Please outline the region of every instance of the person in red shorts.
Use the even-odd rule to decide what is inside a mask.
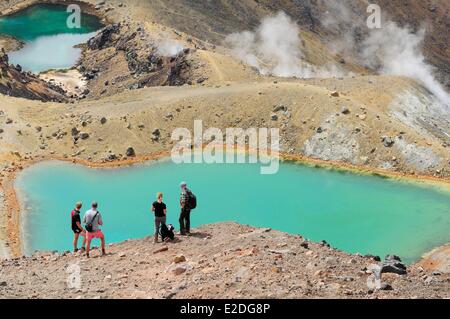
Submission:
[[[100,213],[97,209],[98,205],[96,202],[94,202],[91,209],[86,212],[83,219],[83,223],[85,224],[86,234],[86,255],[89,259],[90,248],[91,240],[98,237],[101,241],[102,256],[106,255],[105,248],[105,237],[103,233],[100,228],[101,225],[103,225],[102,215]]]

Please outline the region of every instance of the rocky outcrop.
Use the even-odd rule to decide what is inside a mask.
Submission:
[[[23,71],[20,65],[10,65],[8,56],[3,49],[0,52],[0,93],[5,95],[30,99],[35,100],[40,100],[46,102],[50,101],[63,102],[67,100],[65,93],[60,87],[51,84],[40,79],[35,75],[31,73]]]
[[[406,267],[401,261],[400,257],[393,255],[390,255],[386,256],[384,261],[380,264],[381,272],[382,273],[394,273],[400,275],[405,275],[407,272]]]
[[[169,57],[161,55],[158,49],[159,44],[140,24],[126,23],[118,23],[106,27],[94,37],[88,41],[83,58],[78,68],[89,82],[86,97],[96,97],[114,94],[127,89],[131,90],[154,86],[180,86],[190,82],[191,64],[189,60],[190,49],[181,50],[178,54]],[[114,71],[118,69],[122,70],[119,75]]]
[[[100,50],[110,45],[111,42],[113,42],[113,36],[117,36],[119,34],[120,30],[120,23],[117,24],[111,25],[110,25],[106,27],[94,37],[89,40],[87,44],[88,48],[91,50]]]

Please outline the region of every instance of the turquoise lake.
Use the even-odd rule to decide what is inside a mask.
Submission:
[[[90,38],[103,26],[98,17],[84,13],[81,14],[80,24],[80,28],[70,28],[67,21],[72,12],[67,12],[67,5],[49,4],[36,4],[11,15],[0,18],[0,34],[11,36],[24,42],[24,47],[17,51],[8,53],[11,64],[20,64],[24,70],[37,73],[51,69],[64,69],[72,67],[80,57],[81,53],[81,49],[73,47],[77,45],[85,42]]]
[[[116,169],[90,169],[82,166],[56,161],[39,163],[23,171],[16,181],[16,186],[23,208],[23,242],[27,254],[37,250],[71,250],[72,233],[70,227],[70,212],[77,201],[84,201],[83,214],[94,200],[98,201],[105,224],[103,229],[109,243],[151,235],[153,231],[153,217],[149,210],[157,192],[162,191],[168,208],[168,221],[178,229],[179,199],[179,183],[185,179],[198,198],[198,208],[191,213],[193,226],[223,221],[233,221],[260,227],[269,227],[294,234],[300,234],[313,241],[325,240],[334,247],[352,253],[371,254],[383,256],[389,253],[397,254],[409,263],[419,259],[422,254],[437,246],[450,242],[450,195],[449,190],[416,183],[404,182],[373,176],[369,176],[290,163],[282,163],[279,172],[273,175],[261,175],[257,164],[175,164],[167,160]]]

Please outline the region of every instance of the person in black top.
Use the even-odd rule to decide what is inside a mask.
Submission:
[[[151,211],[154,212],[155,216],[155,227],[154,242],[156,243],[158,242],[159,232],[160,228],[162,224],[166,224],[166,217],[167,213],[166,204],[162,202],[163,196],[161,192],[157,193],[157,201],[155,201],[152,205]]]
[[[78,251],[77,245],[80,234],[83,236],[82,251],[86,250],[85,249],[86,242],[85,231],[81,225],[80,210],[82,206],[82,202],[77,202],[74,210],[72,210],[71,215],[71,227],[74,234],[74,238],[73,242],[74,252]]]

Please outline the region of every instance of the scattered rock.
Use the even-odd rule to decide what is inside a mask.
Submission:
[[[160,130],[159,129],[155,129],[152,133],[151,139],[153,140],[151,141],[157,142],[155,141],[159,141],[161,134]]]
[[[342,114],[346,115],[350,114],[350,110],[348,108],[344,107],[341,111]]]
[[[381,139],[381,141],[385,147],[392,147],[394,144],[395,143],[393,139],[387,136],[382,136]]]
[[[166,246],[164,246],[162,247],[157,249],[153,251],[153,255],[154,254],[162,252],[167,251],[170,249]]]
[[[126,156],[129,157],[134,157],[136,155],[135,152],[134,148],[133,147],[129,147],[126,151]]]
[[[279,105],[274,106],[273,112],[278,112],[282,111],[285,112],[289,109],[284,105],[281,104]]]
[[[300,246],[304,248],[305,249],[309,249],[309,245],[307,241],[304,241],[300,243]]]
[[[186,261],[186,259],[184,255],[178,255],[174,257],[173,262],[176,264],[181,263]]]
[[[331,94],[332,97],[339,97],[340,96],[339,92],[335,91],[334,90]]]
[[[89,138],[89,134],[85,132],[81,132],[79,135],[79,137],[83,140],[87,139]]]
[[[113,161],[117,159],[117,156],[113,153],[109,154],[108,154],[105,159],[107,160],[105,161]]]
[[[407,273],[406,266],[402,263],[400,258],[398,256],[392,255],[387,255],[384,260],[380,265],[381,269],[380,273],[393,273],[401,275],[405,275]]]
[[[201,84],[208,80],[208,77],[204,76],[200,77],[197,81],[198,84]]]
[[[187,267],[184,265],[178,265],[180,266],[173,267],[171,270],[172,274],[176,275],[177,276],[182,274],[186,272],[187,271]]]
[[[381,284],[380,290],[384,290],[386,291],[393,290],[393,288],[390,284],[386,283],[382,283],[382,286]]]
[[[73,138],[74,137],[78,136],[79,132],[77,128],[75,127],[74,126],[71,130],[71,134]]]

